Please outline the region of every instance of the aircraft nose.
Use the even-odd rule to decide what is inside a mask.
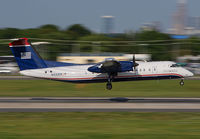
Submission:
[[[191,72],[187,70],[186,75],[186,77],[190,77],[195,75]]]

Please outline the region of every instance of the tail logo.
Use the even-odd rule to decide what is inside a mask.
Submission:
[[[21,52],[21,59],[31,59],[31,52]]]

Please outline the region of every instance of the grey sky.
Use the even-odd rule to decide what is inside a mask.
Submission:
[[[56,24],[62,28],[66,28],[68,26],[72,24],[78,23],[83,24],[88,27],[94,31],[100,31],[101,27],[101,20],[100,16],[105,15],[111,15],[115,16],[115,32],[122,32],[126,30],[137,30],[142,23],[155,21],[159,21],[163,24],[163,28],[168,28],[171,24],[171,17],[172,13],[176,10],[176,0],[0,0],[0,28],[8,27],[23,28],[32,28],[37,27],[44,24]],[[200,0],[189,0],[188,5],[188,11],[190,15],[195,16],[200,16],[200,11],[199,7],[200,3]]]

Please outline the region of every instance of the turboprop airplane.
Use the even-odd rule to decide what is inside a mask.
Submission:
[[[193,76],[193,73],[183,68],[178,66],[175,62],[168,61],[156,62],[136,62],[134,55],[132,61],[118,61],[112,58],[106,59],[100,63],[98,63],[93,65],[89,64],[83,64],[85,65],[71,63],[57,62],[47,61],[42,59],[37,52],[36,52],[27,38],[21,38],[16,40],[9,44],[9,48],[10,47],[14,55],[20,69],[20,73],[24,75],[34,77],[53,80],[59,81],[79,83],[90,83],[103,82],[107,82],[106,87],[108,90],[112,90],[112,82],[122,81],[145,80],[170,79],[181,78],[180,85],[184,85],[183,79],[186,77]]]

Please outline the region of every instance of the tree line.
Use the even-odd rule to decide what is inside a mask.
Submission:
[[[11,53],[7,46],[10,41],[9,39],[25,37],[30,39],[32,42],[45,41],[49,42],[49,44],[42,46],[36,46],[41,53],[48,59],[56,60],[56,57],[62,53],[77,53],[81,52],[94,53],[106,52],[123,53],[134,53],[132,54],[141,53],[146,53],[152,55],[152,60],[175,60],[176,56],[189,55],[200,55],[200,41],[199,37],[191,37],[187,39],[178,40],[171,38],[169,34],[162,33],[156,30],[146,31],[140,30],[136,32],[130,31],[125,33],[115,34],[108,34],[96,33],[92,31],[86,27],[80,24],[75,24],[70,26],[65,29],[60,29],[57,25],[48,24],[47,25],[43,25],[37,28],[25,29],[10,28],[6,28],[0,29],[0,55],[10,55]]]

